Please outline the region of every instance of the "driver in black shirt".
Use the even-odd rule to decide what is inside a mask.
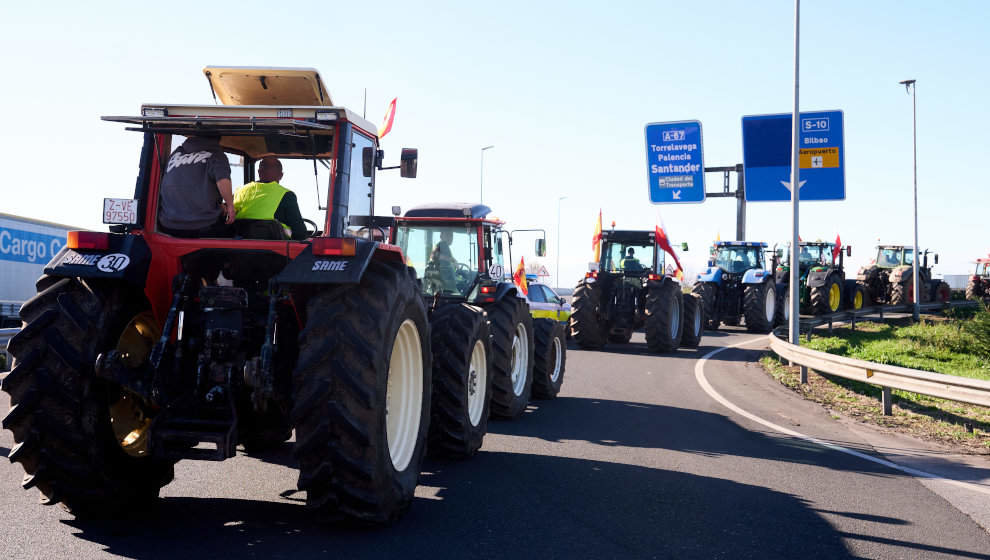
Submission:
[[[445,230],[440,232],[440,240],[436,245],[431,254],[430,260],[432,265],[435,266],[439,274],[439,278],[443,285],[444,291],[457,291],[456,284],[455,268],[457,264],[457,260],[453,257],[450,245],[453,240],[453,232],[449,230]]]

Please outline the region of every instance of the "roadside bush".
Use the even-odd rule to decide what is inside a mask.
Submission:
[[[972,319],[964,322],[962,329],[973,339],[973,345],[968,351],[986,357],[990,358],[990,312],[984,311],[980,311],[974,315]]]

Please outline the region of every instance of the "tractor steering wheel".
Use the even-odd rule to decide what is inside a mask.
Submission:
[[[317,225],[314,221],[304,218],[302,221],[306,224],[312,227],[313,230],[307,231],[307,237],[314,237],[319,234],[319,230]]]

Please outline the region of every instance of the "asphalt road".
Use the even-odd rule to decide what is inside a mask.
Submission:
[[[729,410],[702,390],[695,373],[697,359],[715,348],[745,341],[752,336],[739,331],[706,336],[700,349],[663,357],[647,355],[641,334],[629,345],[605,353],[569,350],[564,389],[556,400],[535,403],[519,421],[493,422],[480,454],[469,461],[427,461],[411,512],[394,527],[374,530],[325,527],[312,522],[302,507],[289,447],[263,458],[240,456],[224,463],[182,462],[154,510],[117,522],[79,522],[57,507],[39,506],[36,492],[20,489],[21,466],[0,462],[0,554],[5,558],[303,558],[328,555],[346,558],[973,558],[990,558],[990,533],[919,480],[884,466],[779,433]],[[735,348],[714,355],[704,367],[704,377],[721,396],[755,415],[815,437],[872,454],[875,448],[855,431],[771,382],[753,363],[756,351]],[[14,443],[6,430],[0,437],[0,452],[5,453]],[[10,405],[2,396],[0,413]]]

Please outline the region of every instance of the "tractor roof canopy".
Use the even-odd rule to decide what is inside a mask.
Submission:
[[[655,231],[651,230],[607,230],[602,232],[602,240],[606,242],[627,243],[634,243],[646,245],[655,243]]]
[[[271,67],[207,66],[203,70],[215,96],[225,105],[266,105],[289,106],[332,106],[332,100],[317,70],[310,68]]]
[[[482,220],[494,223],[502,223],[495,218],[486,219],[492,211],[488,206],[482,204],[472,203],[432,203],[415,207],[406,211],[404,215],[405,218],[433,218],[450,219],[473,220]]]
[[[714,245],[719,248],[724,247],[759,247],[766,248],[768,245],[764,242],[733,241],[717,241]]]

